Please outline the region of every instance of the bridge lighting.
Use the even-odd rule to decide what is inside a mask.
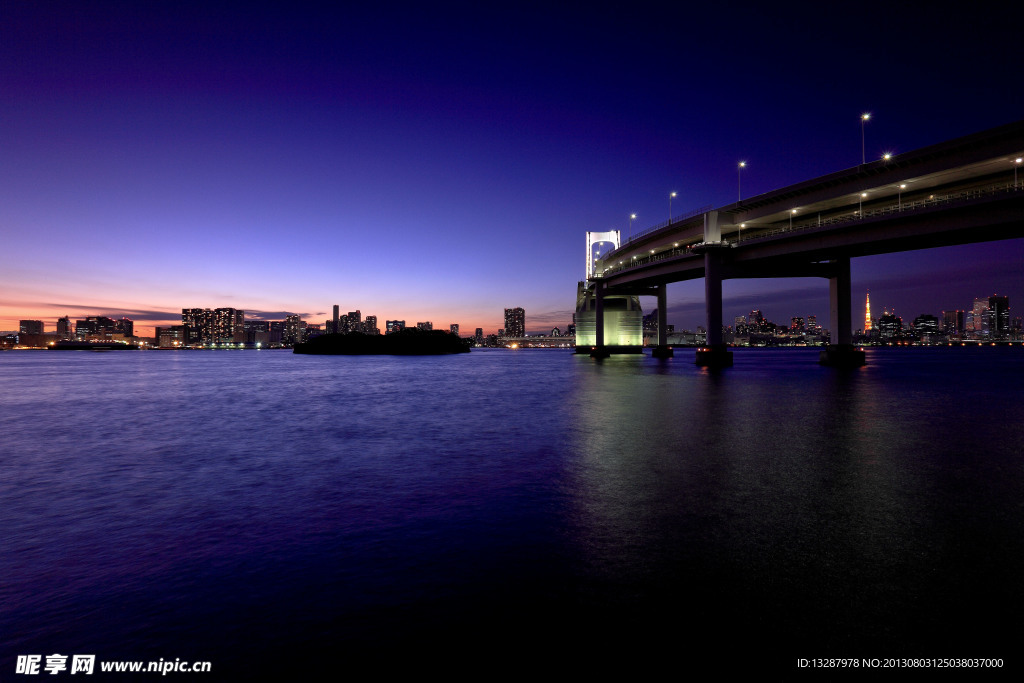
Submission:
[[[669,196],[669,222],[672,223],[672,199],[677,196],[677,192],[671,192]]]
[[[871,115],[870,113],[863,113],[861,116],[862,140],[862,164],[866,163],[865,148],[865,123],[870,119]]]
[[[790,211],[789,220],[789,226],[791,230],[792,228],[792,219],[793,215],[797,213],[797,209],[793,209]]]
[[[861,219],[862,217],[862,205],[863,199],[867,197],[867,193],[862,192],[860,195],[858,205],[858,214]]]
[[[635,213],[631,213],[629,219],[629,229],[631,236],[632,234],[632,223],[636,218],[637,217]]]
[[[1018,187],[1017,186],[1017,182],[1018,168],[1024,160],[1022,157],[1017,157],[1014,161],[1014,188]]]
[[[737,202],[741,201],[741,173],[742,169],[746,167],[746,161],[740,161],[738,164],[737,174],[738,178],[738,197]]]
[[[906,184],[900,184],[898,187],[898,210],[902,210],[901,196],[902,190],[906,188]]]
[[[882,157],[883,160],[887,161],[891,159],[893,154],[889,152],[885,152]]]
[[[745,227],[745,223],[740,223],[739,228],[737,242],[741,241],[742,229]]]

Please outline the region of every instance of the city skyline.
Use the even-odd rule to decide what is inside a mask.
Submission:
[[[314,323],[329,319],[332,301],[356,302],[382,319],[427,320],[493,333],[502,326],[500,310],[512,304],[530,310],[528,333],[571,322],[580,248],[588,230],[639,231],[701,205],[722,205],[859,163],[993,127],[1020,118],[1020,98],[986,65],[1015,56],[998,16],[969,18],[952,26],[910,9],[866,5],[858,16],[831,16],[797,7],[679,10],[635,8],[586,14],[558,6],[543,13],[479,8],[415,8],[389,15],[374,9],[238,10],[229,6],[196,9],[57,3],[5,5],[0,26],[3,78],[0,224],[6,243],[0,258],[0,329],[17,329],[18,320],[111,315],[131,317],[142,334],[175,321],[182,305],[231,306],[268,321],[295,314]],[[852,286],[908,316],[963,306],[965,298],[997,292],[1024,301],[1024,239],[853,259]],[[828,283],[817,280],[726,281],[723,293],[725,311],[761,309],[773,320],[828,311]],[[702,281],[669,286],[668,322],[686,330],[704,324]],[[683,31],[695,22],[730,27],[736,49],[722,51],[716,39]],[[787,23],[798,38],[784,44],[762,30],[767,21]],[[879,15],[893,38],[866,52],[862,41],[880,30]],[[985,55],[954,47],[984,38]],[[878,78],[898,64],[898,79]],[[808,53],[830,57],[809,63]]]

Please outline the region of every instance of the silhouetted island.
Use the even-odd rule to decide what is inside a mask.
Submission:
[[[318,336],[305,343],[295,344],[293,353],[331,355],[437,355],[470,352],[469,344],[454,334],[439,330],[426,331],[412,328],[385,335],[371,335],[355,332],[344,334],[329,334]]]

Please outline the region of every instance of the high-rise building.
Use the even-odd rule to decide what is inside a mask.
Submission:
[[[73,338],[74,334],[69,316],[65,316],[57,320],[57,337],[61,340],[68,340]]]
[[[973,338],[980,338],[988,336],[989,332],[989,310],[987,298],[975,298],[971,310],[967,313],[965,324],[967,335]]]
[[[460,329],[459,324],[450,324],[450,333],[458,337],[460,333]]]
[[[377,317],[373,315],[368,315],[363,322],[363,329],[364,333],[372,335],[379,335],[380,331],[378,327]]]
[[[504,311],[504,318],[505,324],[504,328],[506,337],[525,337],[525,313],[524,309],[520,307],[514,308],[506,308]]]
[[[960,336],[964,331],[964,310],[942,311],[943,321],[943,333],[949,336]]]
[[[878,319],[878,324],[881,338],[886,339],[892,339],[902,337],[902,319],[889,311],[884,311],[882,316]]]
[[[429,331],[433,330],[431,321],[424,322],[417,322],[416,327],[421,330],[425,331]]]
[[[39,335],[43,334],[44,326],[43,321],[37,320],[19,320],[19,334],[26,334]]]
[[[327,332],[334,333],[339,333],[339,305],[335,304],[333,307],[333,315],[332,322]]]
[[[212,341],[213,325],[213,314],[210,309],[196,308],[182,309],[182,324],[184,328],[185,345],[192,345],[208,343]]]
[[[134,333],[133,320],[123,317],[119,320],[114,322],[114,327],[115,331],[119,332],[126,338],[133,337]]]
[[[386,320],[386,326],[385,330],[386,334],[390,334],[404,330],[406,325],[404,320]]]
[[[766,321],[761,310],[759,309],[755,309],[750,312],[748,324],[749,328],[753,328],[757,331],[763,331],[766,326]]]
[[[301,320],[300,316],[294,314],[286,316],[284,323],[283,340],[285,343],[292,344],[300,343],[304,341],[305,322]]]
[[[182,323],[185,329],[186,345],[207,344],[240,343],[245,342],[246,337],[244,325],[244,311],[232,308],[205,309],[197,308],[182,309]]]
[[[1008,300],[1007,296],[992,295],[988,300],[989,335],[993,338],[1004,338],[1010,335],[1010,318]]]
[[[476,328],[474,336],[476,345],[482,345],[483,341],[483,333],[482,328]]]
[[[939,331],[939,324],[938,320],[934,315],[928,314],[922,314],[913,320],[913,330],[916,335],[923,340],[924,335],[938,335]]]
[[[791,317],[791,322],[790,331],[802,333],[805,329],[805,323],[803,317],[795,316],[797,317]]]

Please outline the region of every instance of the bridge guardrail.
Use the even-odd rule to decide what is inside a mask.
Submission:
[[[630,236],[625,240],[623,244],[627,244],[632,241],[639,238],[669,226],[673,224],[686,221],[696,216],[707,212],[713,209],[713,205],[706,205],[690,211],[662,222]]]

